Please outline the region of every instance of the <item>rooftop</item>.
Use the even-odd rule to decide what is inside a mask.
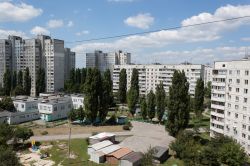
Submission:
[[[104,148],[100,150],[101,152],[105,154],[109,154],[120,149],[121,147],[118,145],[111,145],[109,146]]]
[[[143,157],[143,154],[140,152],[132,152],[127,155],[121,158],[121,160],[127,160],[134,163],[135,162],[139,160]]]
[[[159,146],[157,146],[153,148],[153,156],[159,158],[166,152],[168,151],[168,148]]]
[[[89,137],[91,139],[101,139],[114,136],[116,135],[112,133],[103,132],[101,133],[100,133],[96,135]]]
[[[94,148],[92,149],[98,150],[104,148],[113,144],[111,141],[107,140],[101,142],[88,146],[90,148]]]
[[[113,156],[118,159],[119,159],[128,154],[132,152],[132,150],[128,148],[124,148],[126,147],[122,148],[110,154],[109,155],[109,156]]]

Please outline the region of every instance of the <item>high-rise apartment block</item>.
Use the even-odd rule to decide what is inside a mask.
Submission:
[[[34,96],[36,95],[36,82],[37,72],[39,68],[43,68],[45,72],[46,86],[46,92],[55,92],[63,88],[65,79],[69,78],[69,71],[73,68],[75,68],[75,53],[70,51],[70,49],[64,49],[64,40],[53,39],[52,40],[50,36],[38,35],[36,39],[23,39],[17,36],[9,36],[9,38],[0,40],[0,85],[3,86],[3,76],[7,69],[10,69],[11,72],[17,71],[24,70],[28,67],[30,72],[31,80],[31,95]]]
[[[212,80],[211,108],[210,132],[210,136],[213,137],[220,134],[226,135],[232,137],[244,147],[246,151],[250,154],[250,97],[250,59],[245,59],[241,60],[232,61],[224,62],[215,62],[213,71]]]
[[[167,94],[169,90],[170,85],[171,87],[174,70],[178,70],[182,71],[183,70],[185,72],[187,79],[189,83],[189,93],[193,96],[194,96],[196,83],[197,79],[201,78],[204,79],[204,66],[202,65],[189,64],[169,65],[151,64],[153,65],[116,65],[114,66],[113,75],[113,90],[115,93],[118,92],[119,86],[119,74],[122,69],[126,69],[127,77],[127,91],[130,87],[131,83],[132,72],[134,68],[138,70],[139,74],[139,86],[140,94],[145,95],[149,93],[151,89],[155,92],[157,86],[161,81],[163,84],[164,88]]]
[[[105,53],[101,51],[98,50],[93,53],[86,53],[86,68],[92,68],[96,67],[97,68],[103,73],[105,70],[110,69],[111,73],[113,69],[114,64],[115,65],[121,65],[130,64],[131,62],[131,54],[129,53],[125,53],[121,51],[110,53]]]
[[[208,65],[206,65],[204,69],[204,83],[205,87],[208,83],[209,82],[213,81],[212,80],[212,75],[213,67],[212,67]]]

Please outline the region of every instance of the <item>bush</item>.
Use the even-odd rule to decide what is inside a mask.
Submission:
[[[41,135],[47,135],[48,133],[48,131],[43,131],[42,130]]]
[[[127,125],[123,125],[123,130],[130,130],[130,127]]]

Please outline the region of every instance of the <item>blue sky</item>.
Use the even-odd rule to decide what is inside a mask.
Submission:
[[[68,43],[71,41],[75,41],[101,37],[140,32],[171,27],[194,24],[211,21],[244,16],[250,16],[250,0],[227,1],[219,0],[201,0],[203,1],[192,0],[173,0],[73,0],[0,0],[0,38],[5,38],[10,34],[20,35],[26,38],[34,37],[38,34],[50,34],[52,37],[65,40],[65,46],[73,49],[77,54],[77,58],[76,63],[78,67],[85,66],[85,52],[92,52],[96,49],[100,49],[109,52],[115,51],[119,49],[132,53],[132,61],[136,63],[150,63],[154,62],[167,63],[180,63],[184,61],[189,61],[193,63],[212,63],[216,60],[225,60],[238,59],[244,56],[250,41],[250,18],[190,28],[183,28],[175,30],[164,31],[138,36],[133,36],[109,40],[96,41],[79,43]]]

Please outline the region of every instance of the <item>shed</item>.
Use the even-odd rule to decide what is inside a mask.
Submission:
[[[141,162],[143,155],[141,152],[133,152],[129,153],[129,154],[125,156],[120,159],[120,163],[119,166],[140,166],[141,164]]]
[[[124,148],[126,147],[122,148],[114,152],[107,155],[106,156],[106,160],[109,164],[114,165],[118,165],[120,159],[126,155],[127,155],[132,152],[132,150],[128,148]]]
[[[10,114],[10,112],[6,111],[2,111],[4,112],[0,112],[0,123],[4,123],[8,121],[7,120]],[[1,110],[1,109],[0,108],[0,110]]]
[[[96,135],[89,137],[89,142],[91,145],[96,143],[101,142],[105,140],[108,140],[114,143],[115,141],[115,134],[111,133],[103,132],[104,133],[100,133]]]
[[[165,162],[168,158],[169,156],[169,152],[168,148],[159,146],[155,146],[152,150],[153,150],[153,155],[154,163],[161,163]]]
[[[102,149],[101,149],[98,151],[92,153],[90,157],[90,160],[96,163],[101,163],[105,162],[105,155],[106,155],[115,151],[119,150],[121,147],[118,145],[111,145],[106,147]]]
[[[91,145],[88,146],[88,150],[87,151],[90,156],[93,152],[94,152],[106,147],[111,145],[114,143],[110,142],[112,141],[107,140]]]

